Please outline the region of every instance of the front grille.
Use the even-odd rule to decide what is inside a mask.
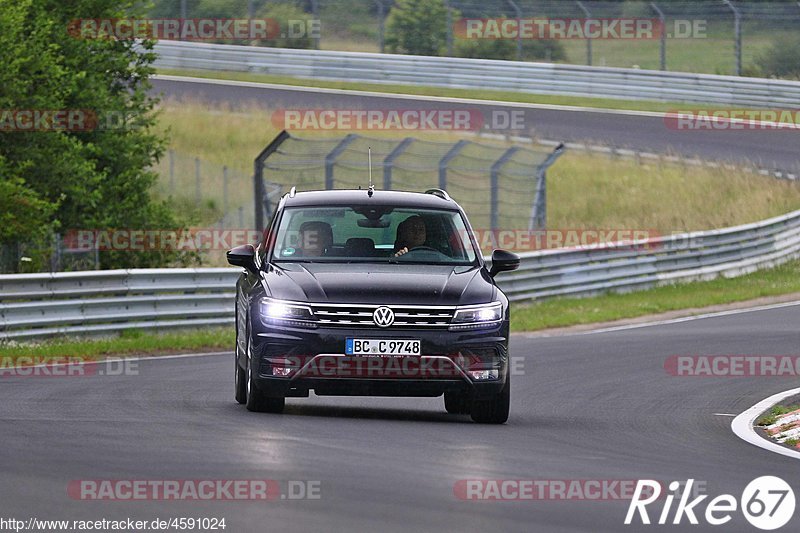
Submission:
[[[389,307],[394,313],[395,319],[390,328],[447,328],[454,314],[455,306],[378,305],[374,304],[367,305],[335,304],[309,304],[321,327],[360,327],[382,329],[373,321],[373,312],[380,307]]]

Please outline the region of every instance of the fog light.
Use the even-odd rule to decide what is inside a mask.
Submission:
[[[296,357],[269,357],[265,359],[271,367],[271,375],[278,377],[287,377],[293,374],[300,366],[300,360]]]
[[[498,379],[499,375],[499,370],[469,370],[468,373],[472,379],[477,381],[494,379]]]

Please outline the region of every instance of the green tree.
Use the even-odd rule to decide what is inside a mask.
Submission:
[[[87,131],[9,131],[0,127],[0,191],[9,203],[24,207],[4,212],[2,222],[14,231],[0,233],[0,244],[27,238],[34,234],[74,229],[117,228],[173,228],[179,225],[166,204],[153,201],[150,190],[158,176],[150,168],[163,152],[164,139],[154,131],[156,100],[149,95],[153,43],[146,41],[136,45],[133,41],[79,38],[69,31],[71,21],[81,18],[120,18],[141,16],[137,0],[0,0],[0,58],[4,67],[0,71],[0,110],[87,110],[99,118],[98,127]],[[103,255],[103,267],[154,266],[184,258],[164,253],[144,253],[121,256]],[[118,117],[128,117],[125,126],[120,128]]]
[[[433,56],[441,54],[446,44],[447,34],[447,11],[444,0],[397,0],[388,15],[386,25],[386,45],[391,52],[408,54]],[[453,20],[457,20],[457,15],[453,14]]]

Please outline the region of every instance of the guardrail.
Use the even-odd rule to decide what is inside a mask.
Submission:
[[[154,47],[159,56],[154,65],[164,68],[240,71],[316,79],[377,83],[403,84],[473,89],[486,89],[488,79],[493,89],[528,93],[659,101],[713,104],[735,106],[795,108],[800,98],[800,82],[770,79],[619,68],[608,68],[561,64],[333,51],[303,50],[171,41],[161,41]]]
[[[233,324],[235,284],[240,268],[208,268],[204,269],[154,269],[11,275],[0,276],[0,339],[38,338],[62,334],[91,334],[116,332],[128,329],[159,329]],[[521,269],[498,277],[499,284],[513,302],[558,296],[581,296],[610,291],[627,291],[680,281],[739,275],[800,257],[800,210],[786,215],[751,224],[713,231],[696,232],[627,243],[618,243],[592,249],[546,250],[522,254]]]

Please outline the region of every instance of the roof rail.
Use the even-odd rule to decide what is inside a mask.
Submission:
[[[292,186],[289,192],[289,198],[294,198],[296,193],[296,187],[294,186]]]
[[[425,191],[425,194],[431,194],[441,198],[445,200],[450,201],[451,199],[448,194],[444,190],[437,188],[433,188]]]

